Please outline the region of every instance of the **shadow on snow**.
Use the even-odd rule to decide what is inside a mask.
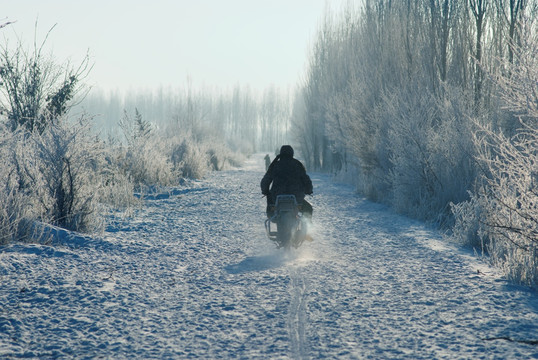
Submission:
[[[273,254],[257,256],[251,256],[247,257],[239,263],[226,266],[225,269],[228,273],[235,274],[245,273],[252,272],[257,272],[274,269],[284,266],[289,260],[288,256],[279,252]]]

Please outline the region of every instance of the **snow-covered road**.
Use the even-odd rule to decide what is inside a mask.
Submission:
[[[204,358],[315,359],[319,358],[424,359],[519,359],[538,358],[538,316],[538,294],[526,288],[509,284],[470,253],[449,244],[436,232],[419,223],[397,215],[386,208],[357,197],[350,186],[332,183],[326,175],[312,175],[314,186],[314,241],[289,254],[275,248],[265,236],[263,226],[265,201],[259,193],[259,182],[263,174],[263,155],[256,155],[243,168],[211,174],[206,180],[192,183],[147,201],[131,218],[114,222],[103,237],[73,240],[78,246],[13,244],[0,249],[0,358]]]

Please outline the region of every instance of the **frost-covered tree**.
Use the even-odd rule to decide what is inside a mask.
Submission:
[[[508,137],[501,131],[483,125],[474,140],[479,153],[477,159],[482,171],[481,181],[470,201],[452,206],[457,220],[454,234],[463,241],[476,246],[480,246],[490,254],[493,262],[503,269],[510,278],[523,283],[536,285],[538,281],[538,107],[538,37],[534,23],[528,20],[521,24],[525,30],[520,45],[512,45],[514,57],[505,59],[506,72],[497,79],[500,95],[505,108],[519,117],[519,126],[514,136]]]
[[[3,100],[1,104],[2,109],[6,112],[9,124],[13,131],[20,126],[31,132],[35,131],[43,132],[46,127],[60,117],[66,114],[76,94],[82,89],[81,80],[87,75],[91,68],[88,55],[77,67],[68,63],[62,66],[58,65],[53,59],[45,55],[45,44],[50,31],[39,46],[35,45],[32,50],[28,50],[21,41],[13,49],[7,43],[0,47],[0,89],[3,95]]]
[[[130,147],[139,139],[144,139],[150,136],[152,131],[152,127],[151,123],[142,118],[141,114],[136,107],[135,110],[135,114],[132,119],[125,108],[124,112],[123,117],[119,120],[119,126],[123,133],[125,139]]]
[[[80,82],[90,69],[87,57],[77,68],[68,64],[60,67],[51,57],[45,57],[44,41],[29,51],[20,42],[13,48],[5,44],[0,48],[0,89],[3,95],[1,106],[3,115],[0,131],[3,139],[1,143],[2,163],[0,174],[3,184],[0,200],[3,210],[0,222],[9,229],[7,238],[20,239],[27,237],[35,221],[40,221],[79,231],[89,231],[98,226],[99,222],[95,209],[102,184],[99,168],[103,144],[91,135],[88,119],[83,116],[77,121],[70,121],[66,116],[76,94],[81,88]]]
[[[493,77],[484,75],[502,73],[499,60],[509,59],[506,50],[507,46],[529,30],[517,28],[511,37],[510,24],[501,13],[501,9],[508,11],[507,4],[490,0],[457,1],[437,0],[414,0],[398,2],[386,0],[370,0],[357,7],[350,5],[339,13],[326,13],[314,39],[301,95],[303,100],[294,102],[300,108],[294,109],[294,128],[309,167],[332,170],[337,159],[344,158],[356,168],[354,179],[359,191],[373,199],[388,203],[404,213],[448,226],[452,221],[448,204],[467,200],[479,170],[473,160],[476,153],[472,135],[476,124],[486,124],[502,130],[514,128],[514,115],[501,107]],[[519,3],[518,18],[531,13],[531,2]],[[471,119],[480,119],[475,125]]]
[[[186,88],[172,89],[161,88],[156,91],[141,91],[122,94],[117,92],[105,93],[101,91],[92,91],[79,106],[91,114],[100,114],[96,118],[100,128],[105,128],[108,133],[118,137],[117,121],[125,116],[124,111],[132,112],[137,110],[154,129],[165,129],[172,134],[185,133],[189,132],[194,136],[201,136],[197,140],[204,141],[205,130],[210,130],[208,138],[212,136],[211,132],[216,131],[230,149],[248,154],[257,151],[264,151],[279,147],[284,143],[288,143],[290,138],[291,92],[273,87],[269,87],[259,94],[244,86],[237,86],[230,90],[206,89],[198,89],[187,83]]]

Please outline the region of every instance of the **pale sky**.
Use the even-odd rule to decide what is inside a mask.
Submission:
[[[76,64],[89,51],[94,67],[86,83],[107,90],[154,89],[160,86],[182,87],[189,78],[194,87],[216,87],[220,89],[230,88],[237,84],[250,86],[260,90],[272,84],[283,88],[296,85],[306,69],[307,55],[326,6],[334,10],[340,9],[345,0],[146,0],[90,0],[0,0],[0,20],[17,22],[0,30],[0,40],[14,43],[18,35],[26,44],[33,44],[36,19],[38,24],[37,41],[42,41],[49,29],[56,24],[47,42],[47,48],[61,64],[69,59]]]

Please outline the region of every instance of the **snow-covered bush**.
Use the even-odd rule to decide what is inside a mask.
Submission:
[[[430,211],[441,180],[437,172],[437,167],[435,163],[435,153],[431,143],[433,122],[438,118],[434,101],[428,93],[418,94],[419,90],[415,92],[407,90],[392,96],[384,101],[385,106],[382,107],[390,118],[387,122],[389,126],[388,141],[390,148],[390,158],[391,166],[389,180],[392,192],[392,205],[399,211],[418,218],[424,218],[423,214]]]
[[[174,142],[174,145],[172,146],[170,156],[175,169],[184,177],[188,178],[199,179],[205,176],[210,169],[209,164],[210,159],[206,151],[196,142],[190,137],[175,137],[170,140]]]
[[[66,117],[76,95],[84,88],[80,81],[92,69],[87,56],[77,68],[68,63],[60,66],[51,56],[46,55],[44,47],[48,34],[40,44],[36,38],[28,51],[20,40],[14,48],[6,41],[0,47],[0,90],[1,94],[0,111],[6,117],[1,119],[1,130],[0,153],[2,161],[0,172],[0,189],[2,240],[22,239],[28,236],[27,230],[33,228],[33,222],[38,220],[74,230],[87,231],[98,225],[98,217],[94,210],[101,183],[98,172],[102,144],[90,135],[89,121],[83,117],[78,122],[70,123]]]
[[[451,203],[451,208],[454,218],[454,225],[452,229],[452,234],[453,238],[463,245],[472,247],[476,249],[480,249],[484,252],[486,249],[484,242],[485,239],[478,236],[481,227],[480,220],[483,214],[482,204],[479,198],[471,194],[470,200],[457,203]]]
[[[120,165],[124,172],[133,183],[136,189],[140,190],[145,187],[153,185],[157,185],[166,186],[175,184],[179,178],[171,163],[162,140],[155,136],[148,136],[150,137],[137,139],[128,148],[123,150],[123,157],[120,161]]]
[[[20,184],[13,159],[13,152],[16,151],[16,137],[0,123],[0,221],[0,244],[2,244],[25,237],[24,231],[24,227],[32,217],[31,208],[27,204],[24,194],[19,190]]]
[[[224,170],[230,167],[236,167],[241,165],[245,158],[240,153],[232,151],[225,143],[222,138],[219,138],[213,134],[209,133],[208,135],[202,137],[203,139],[203,146],[207,154],[207,158],[209,162],[209,168],[214,171],[219,171]]]
[[[449,203],[468,199],[468,190],[474,182],[476,175],[473,161],[474,145],[472,139],[472,123],[468,120],[473,105],[458,91],[445,86],[442,97],[434,95],[427,90],[426,82],[417,74],[416,79],[410,79],[396,88],[382,91],[378,100],[373,100],[362,82],[349,81],[349,90],[335,95],[326,105],[330,139],[336,144],[342,145],[358,168],[354,181],[359,191],[375,201],[385,202],[406,215],[435,222],[444,227],[450,226],[452,221]]]
[[[35,191],[42,208],[42,216],[46,221],[67,229],[79,231],[91,231],[99,225],[99,215],[96,211],[96,205],[102,182],[101,174],[99,168],[102,162],[103,148],[103,143],[92,135],[89,121],[83,117],[79,121],[72,123],[65,120],[49,125],[41,135],[32,134],[31,139],[33,140],[35,155],[38,160],[37,168],[28,168],[28,176],[34,179],[36,187]]]
[[[392,198],[390,202],[397,210],[413,217],[433,221],[445,227],[453,223],[449,204],[468,200],[468,192],[476,178],[476,174],[473,156],[475,150],[472,137],[472,123],[467,120],[466,113],[470,113],[470,106],[455,92],[451,94],[450,89],[445,89],[445,98],[441,101],[417,87],[409,88],[386,100],[382,108],[390,115],[388,140],[390,144],[391,168],[389,179],[392,191]]]
[[[99,202],[115,209],[119,209],[128,210],[137,203],[137,199],[134,195],[135,192],[134,185],[129,176],[120,166],[122,160],[124,156],[124,149],[114,141],[110,140],[105,147],[104,161],[100,169],[103,179],[103,185],[102,190],[99,195]]]
[[[25,213],[27,209],[24,205],[23,197],[7,184],[3,184],[0,188],[0,245],[19,239],[26,237],[26,231],[29,218]]]
[[[203,178],[210,170],[221,170],[231,165],[238,165],[240,161],[238,155],[229,150],[222,139],[218,138],[212,130],[188,130],[174,126],[167,127],[165,131],[156,129],[148,122],[144,120],[139,112],[135,109],[135,115],[132,119],[126,111],[120,123],[121,128],[125,137],[126,146],[116,147],[115,156],[111,154],[107,158],[113,163],[117,163],[125,178],[132,182],[137,191],[152,186],[171,186],[177,184],[181,177],[197,179]],[[122,177],[115,173],[111,170],[107,172],[115,184]]]
[[[1,149],[4,166],[1,173],[3,180],[0,190],[3,204],[3,218],[8,219],[11,224],[11,234],[18,225],[15,238],[22,238],[20,224],[27,225],[37,220],[72,230],[81,231],[90,231],[96,229],[101,223],[99,214],[95,211],[102,183],[99,167],[102,160],[102,142],[91,135],[89,121],[83,117],[79,121],[71,123],[64,119],[48,125],[41,134],[37,132],[31,133],[22,128],[14,132],[6,130],[10,140],[2,143]]]
[[[376,201],[386,201],[390,189],[387,176],[390,170],[389,153],[389,144],[386,140],[389,127],[387,121],[389,117],[383,106],[375,106],[373,96],[365,81],[349,81],[349,86],[336,94],[326,101],[327,117],[327,122],[326,126],[330,140],[335,144],[340,152],[350,154],[348,159],[356,168],[357,176],[353,178],[355,184],[361,193]],[[309,136],[306,141],[310,140],[314,136]],[[314,154],[314,148],[309,151]],[[300,148],[303,150],[309,146]]]
[[[143,190],[143,188],[154,185],[166,186],[175,184],[178,180],[179,176],[168,156],[167,145],[165,141],[157,136],[151,127],[150,123],[143,120],[141,115],[136,109],[134,118],[131,119],[126,110],[120,124],[127,143],[126,148],[118,149],[120,154],[117,158],[118,165],[122,170],[124,175],[133,183],[136,190]],[[119,180],[117,175],[115,180]]]
[[[213,130],[205,128],[198,128],[193,130],[182,133],[178,131],[175,131],[181,134],[168,138],[170,153],[170,158],[176,170],[184,177],[198,179],[202,178],[210,171],[219,171],[224,170],[231,166],[239,166],[243,159],[238,153],[232,151],[226,144],[223,139],[216,134]]]

